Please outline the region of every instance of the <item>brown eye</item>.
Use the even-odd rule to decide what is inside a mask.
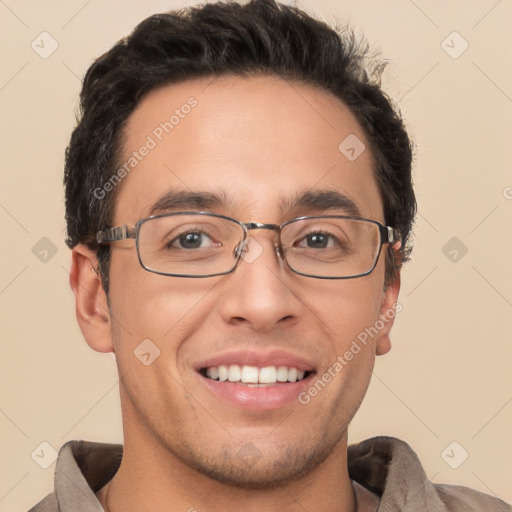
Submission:
[[[322,233],[315,233],[307,235],[305,239],[308,248],[326,248],[329,241],[329,235]]]
[[[201,247],[202,238],[203,234],[196,232],[192,232],[194,233],[189,233],[182,235],[178,238],[179,243],[182,248],[191,249]]]
[[[221,245],[213,242],[210,236],[206,232],[198,231],[187,231],[169,241],[166,245],[167,249],[181,249],[190,250]]]

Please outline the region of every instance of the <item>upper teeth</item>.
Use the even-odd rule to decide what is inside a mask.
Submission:
[[[294,367],[278,366],[271,366],[263,367],[231,365],[228,366],[223,365],[216,367],[211,367],[206,370],[206,376],[214,380],[236,382],[259,384],[266,384],[280,382],[295,382],[303,379],[305,372]]]

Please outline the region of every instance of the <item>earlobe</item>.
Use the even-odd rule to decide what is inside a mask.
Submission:
[[[113,352],[114,350],[111,336],[110,321],[107,298],[101,283],[101,279],[97,270],[97,260],[96,253],[80,243],[72,250],[72,261],[70,275],[70,285],[75,296],[77,320],[83,335],[90,347],[99,352]]]
[[[390,332],[395,320],[396,315],[401,309],[401,305],[397,302],[400,288],[400,271],[397,269],[394,279],[386,288],[383,293],[383,297],[380,312],[380,320],[382,327],[379,332],[376,342],[376,355],[383,355],[389,352],[391,348]]]

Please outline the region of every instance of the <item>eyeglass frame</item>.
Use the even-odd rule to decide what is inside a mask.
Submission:
[[[392,244],[396,242],[394,229],[390,226],[386,226],[375,220],[357,216],[333,215],[302,216],[288,220],[279,225],[255,222],[244,223],[231,217],[210,212],[200,211],[181,211],[152,215],[139,220],[132,226],[125,224],[98,231],[95,238],[99,245],[131,239],[135,239],[136,250],[139,262],[143,269],[149,272],[170,277],[201,278],[212,277],[231,274],[236,269],[244,251],[246,241],[250,231],[256,229],[265,229],[275,231],[278,236],[278,245],[275,246],[277,254],[281,257],[291,271],[298,275],[319,279],[349,279],[363,277],[370,274],[376,268],[384,243]],[[204,275],[172,274],[151,269],[144,264],[140,255],[139,236],[140,227],[145,223],[153,219],[180,215],[205,215],[222,219],[232,222],[242,227],[244,236],[234,250],[236,259],[232,268],[225,272]],[[380,242],[374,263],[368,271],[354,275],[337,277],[323,276],[302,273],[291,267],[285,255],[281,249],[281,232],[284,227],[295,222],[307,219],[320,219],[323,218],[336,218],[370,222],[378,227]]]

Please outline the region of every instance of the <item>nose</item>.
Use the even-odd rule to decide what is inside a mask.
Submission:
[[[244,324],[258,331],[268,331],[277,326],[291,325],[297,322],[302,313],[303,305],[296,291],[296,276],[287,267],[285,262],[279,256],[272,240],[272,234],[268,232],[266,236],[248,237],[242,255],[234,272],[226,276],[225,284],[220,304],[221,316],[226,323],[239,325]]]

